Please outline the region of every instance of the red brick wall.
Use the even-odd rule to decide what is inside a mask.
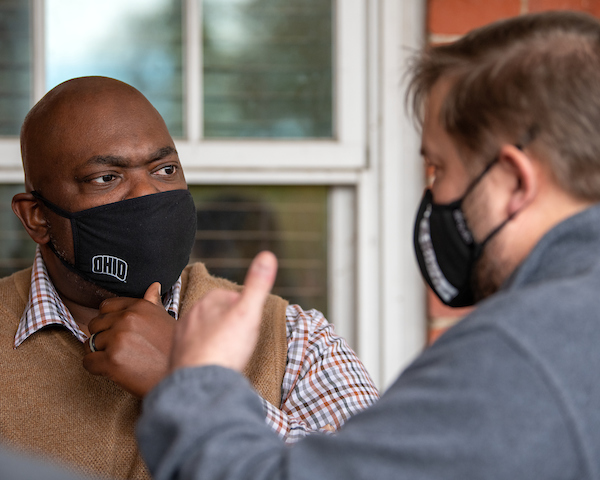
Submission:
[[[428,0],[427,11],[427,29],[429,41],[433,43],[439,43],[453,41],[461,35],[472,29],[497,20],[526,13],[560,9],[568,9],[588,12],[593,15],[600,17],[600,0]],[[469,309],[452,309],[444,306],[433,293],[428,292],[429,342],[433,341],[450,326],[468,313]]]
[[[427,31],[433,36],[452,36],[461,35],[472,29],[500,19],[526,13],[557,9],[567,9],[583,11],[600,17],[600,0],[428,0]]]

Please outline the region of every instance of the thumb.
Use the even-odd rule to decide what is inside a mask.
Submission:
[[[158,282],[153,282],[148,288],[145,293],[143,298],[148,301],[156,305],[162,305],[161,294],[161,284]]]
[[[263,251],[257,255],[251,264],[245,279],[244,286],[238,305],[243,310],[251,311],[260,314],[264,304],[273,286],[277,271],[277,260],[274,254],[268,251]]]

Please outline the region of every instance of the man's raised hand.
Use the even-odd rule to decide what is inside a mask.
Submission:
[[[160,296],[160,283],[154,282],[147,290],[143,299],[118,297],[106,300],[101,304],[98,315],[87,325],[91,334],[96,334],[94,341],[96,351],[92,353],[88,342],[84,343],[85,354],[82,365],[92,374],[105,376],[136,396],[141,398],[167,374],[175,320],[165,311]]]
[[[239,293],[217,289],[210,292],[193,306],[185,316],[177,322],[170,365],[171,370],[191,366],[218,365],[242,371],[250,358],[257,342],[264,304],[274,283],[277,270],[277,261],[273,253],[264,251],[258,254],[253,261],[246,276],[243,292]]]

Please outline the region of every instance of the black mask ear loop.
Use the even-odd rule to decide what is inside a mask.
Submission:
[[[476,243],[475,252],[475,259],[479,258],[484,247],[505,225],[515,217],[518,212],[514,212],[514,213],[508,216],[508,217],[489,233],[487,237],[480,243]]]
[[[73,219],[72,218],[72,214],[46,199],[40,194],[35,190],[30,192],[35,198],[41,201],[51,210],[58,215],[69,220]],[[66,261],[58,252],[52,242],[52,240],[50,240],[47,245],[52,252],[61,262],[67,269],[78,275],[79,275],[77,270],[75,266]]]
[[[36,191],[35,190],[30,192],[35,198],[41,201],[51,210],[55,213],[64,218],[71,220],[72,218],[72,213],[65,210],[53,203],[48,200]]]
[[[488,242],[510,221],[521,211],[519,210],[508,216],[501,224],[494,228],[482,242],[476,244],[475,253],[475,258],[479,257],[483,249]],[[513,145],[522,152],[524,151],[524,147],[534,139],[538,132],[538,127],[534,125],[528,131],[524,137],[522,142]],[[493,160],[476,179],[467,190],[466,195],[477,183],[497,161],[499,161],[499,154]]]
[[[465,199],[478,184],[480,181],[499,160],[499,156],[495,156],[486,166],[483,170],[470,184],[467,188],[460,200],[461,210],[462,212],[462,205]],[[478,259],[484,247],[489,241],[510,219],[510,217],[503,222],[488,235],[481,243],[475,242],[473,235],[471,234],[475,248],[474,253],[474,262]],[[465,220],[466,223],[466,217]]]
[[[461,198],[461,205],[464,200],[478,184],[481,180],[498,161],[500,157],[496,156],[490,161],[479,175],[472,181],[463,194]]]
[[[461,204],[468,195],[477,185],[480,181],[488,172],[500,159],[500,155],[498,154],[491,160],[477,177],[472,181],[463,194],[461,198]],[[528,129],[526,133],[523,137],[521,142],[514,144],[516,148],[523,152],[525,147],[532,141],[533,141],[539,132],[539,128],[537,125],[533,125]],[[507,221],[510,220],[511,216]]]

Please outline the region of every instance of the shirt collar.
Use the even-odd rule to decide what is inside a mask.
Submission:
[[[63,303],[54,286],[49,276],[39,248],[37,247],[31,275],[31,284],[28,302],[21,317],[14,341],[14,348],[16,348],[31,335],[46,326],[54,324],[65,326],[82,344],[87,338],[86,334],[81,331],[67,307]],[[181,288],[181,276],[175,284],[165,295],[163,299],[163,304],[168,313],[176,319],[178,318]]]

